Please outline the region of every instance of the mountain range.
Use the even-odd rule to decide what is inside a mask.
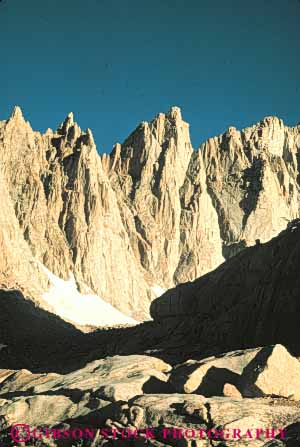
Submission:
[[[172,447],[243,447],[294,447],[300,444],[300,348],[297,336],[300,320],[300,206],[300,126],[288,127],[277,117],[268,117],[241,131],[231,127],[222,135],[209,139],[196,149],[191,146],[188,124],[182,119],[179,107],[158,115],[150,122],[142,122],[122,144],[116,144],[110,155],[98,154],[91,130],[81,131],[71,112],[55,131],[49,129],[43,134],[33,130],[17,106],[8,120],[0,121],[0,331],[0,445],[14,447],[23,433],[15,428],[15,423],[38,427],[39,439],[30,439],[30,445],[37,447],[126,447],[135,446]],[[239,430],[244,436],[226,438],[196,437],[200,426],[206,433]],[[150,427],[153,437],[124,439],[126,430],[145,433],[145,427]],[[248,439],[245,433],[259,428],[259,435]],[[94,439],[78,439],[86,428]],[[102,432],[117,434],[108,440]],[[275,430],[270,439],[268,428]]]
[[[15,107],[10,119],[0,121],[0,194],[2,205],[0,228],[0,244],[2,256],[0,263],[0,285],[3,290],[17,290],[39,307],[54,314],[86,331],[94,327],[134,324],[149,319],[151,302],[167,290],[204,276],[246,248],[267,242],[285,229],[288,223],[299,217],[300,192],[300,126],[287,127],[280,118],[267,117],[256,124],[240,131],[232,127],[219,136],[207,140],[196,149],[192,147],[188,124],[183,120],[179,107],[172,107],[168,113],[160,113],[150,122],[142,122],[122,144],[116,143],[110,155],[98,154],[91,130],[82,131],[70,113],[56,131],[49,129],[43,134],[32,129],[19,107]]]

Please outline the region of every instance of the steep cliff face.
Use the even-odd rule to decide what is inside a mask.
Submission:
[[[300,126],[292,128],[286,127],[281,120],[275,117],[268,117],[257,124],[240,132],[234,128],[229,128],[225,134],[207,141],[199,149],[203,154],[207,175],[208,190],[218,215],[224,250],[225,257],[230,256],[245,246],[254,245],[256,238],[264,242],[275,236],[286,227],[287,222],[299,216],[299,162],[300,140]]]
[[[180,109],[173,107],[168,114],[159,114],[151,123],[142,123],[122,145],[116,145],[111,156],[103,156],[103,163],[117,194],[124,224],[127,229],[136,258],[150,275],[151,280],[166,288],[176,284],[191,280],[212,270],[245,247],[253,245],[257,239],[268,241],[286,227],[287,222],[299,216],[299,173],[300,127],[286,127],[281,120],[275,117],[267,117],[252,127],[239,131],[232,127],[219,137],[211,138],[196,151],[192,150],[187,122],[182,121]]]
[[[167,115],[160,113],[151,123],[143,122],[122,145],[116,145],[110,157],[104,156],[103,161],[109,174],[112,185],[117,194],[124,224],[131,237],[131,243],[137,260],[148,273],[150,281],[166,288],[188,279],[192,279],[212,269],[222,262],[221,241],[216,212],[213,207],[211,199],[207,192],[205,168],[201,153],[193,153],[189,132],[189,125],[182,120],[180,109],[173,106]]]
[[[33,131],[29,124],[25,122],[20,109],[16,108],[11,118],[1,126],[0,149],[1,163],[10,198],[24,238],[33,257],[44,265],[54,274],[66,280],[73,274],[81,292],[97,294],[127,314],[142,317],[147,315],[151,294],[130,247],[128,236],[122,225],[115,195],[106,176],[103,171],[90,129],[84,133],[74,121],[71,113],[55,133],[49,130],[45,135]]]
[[[150,122],[142,122],[123,144],[117,144],[110,155],[99,156],[90,130],[83,132],[70,114],[55,132],[49,129],[45,134],[33,131],[29,123],[25,121],[20,109],[16,106],[10,119],[0,122],[0,138],[1,196],[3,200],[3,212],[0,232],[4,255],[0,270],[2,284],[8,286],[6,278],[22,280],[22,290],[25,295],[46,298],[48,305],[54,292],[53,286],[63,279],[67,286],[77,287],[84,296],[99,296],[127,315],[136,319],[148,319],[150,302],[162,291],[180,283],[193,280],[215,269],[224,261],[247,246],[254,245],[256,240],[267,241],[279,233],[289,221],[299,216],[299,178],[300,126],[286,127],[279,118],[268,117],[255,125],[242,131],[230,128],[221,136],[210,139],[194,152],[191,144],[188,125],[182,118],[180,108],[174,107],[166,114],[160,113]]]
[[[49,285],[47,277],[43,272],[34,258],[30,249],[25,241],[17,219],[15,215],[13,206],[9,198],[8,190],[2,170],[2,166],[0,166],[0,192],[1,202],[0,225],[0,250],[1,254],[0,269],[0,289],[14,289],[27,292],[31,297],[34,300],[41,296],[43,292]]]

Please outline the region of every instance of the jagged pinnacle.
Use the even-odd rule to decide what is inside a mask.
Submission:
[[[181,111],[180,107],[174,106],[173,105],[168,113],[168,116],[173,119],[180,119],[181,121],[182,117],[181,115]]]
[[[65,129],[69,127],[74,124],[74,116],[73,112],[72,112],[68,113],[68,114],[63,122],[61,127]]]
[[[90,128],[89,128],[86,130],[86,134],[88,138],[90,144],[94,145],[95,144],[93,134]]]
[[[66,120],[72,123],[74,123],[74,116],[73,112],[70,112],[67,116]]]
[[[283,126],[283,120],[280,118],[276,116],[267,116],[263,118],[260,123],[267,126],[271,124],[276,124],[274,123],[281,125],[279,126]]]
[[[69,112],[65,119],[61,124],[58,129],[58,131],[62,133],[62,134],[66,134],[70,128],[70,127],[74,126],[74,116],[73,112]]]
[[[21,108],[19,106],[15,106],[11,115],[11,119],[24,119],[23,116],[23,114]]]

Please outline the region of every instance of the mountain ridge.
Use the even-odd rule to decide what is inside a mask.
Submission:
[[[4,240],[14,240],[14,247],[23,243],[27,253],[19,266],[22,291],[45,306],[43,296],[51,286],[46,274],[36,265],[38,261],[60,279],[67,281],[73,274],[79,293],[97,295],[128,316],[141,321],[149,318],[150,303],[162,292],[184,282],[191,281],[211,271],[244,248],[255,244],[257,240],[268,241],[286,227],[286,223],[299,217],[300,199],[299,175],[300,147],[300,126],[288,127],[278,117],[266,117],[257,123],[240,131],[231,126],[225,133],[207,140],[196,150],[192,148],[189,132],[189,125],[182,119],[181,110],[175,106],[167,113],[160,113],[150,122],[143,121],[121,144],[116,144],[110,154],[99,155],[90,128],[83,132],[75,121],[73,113],[69,113],[56,131],[49,129],[43,134],[33,131],[19,107],[15,107],[10,119],[0,122],[0,158],[2,183],[10,218],[3,222],[3,228],[11,227]],[[0,268],[4,286],[8,262]],[[35,272],[25,266],[34,265]],[[2,247],[7,252],[7,243]]]

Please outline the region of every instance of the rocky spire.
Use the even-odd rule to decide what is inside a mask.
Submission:
[[[167,115],[169,117],[172,119],[179,120],[177,121],[182,120],[181,109],[177,106],[172,106]]]
[[[81,134],[82,132],[79,126],[74,120],[74,116],[73,112],[70,112],[65,119],[61,124],[56,132],[60,135],[65,136],[68,142],[75,142]]]
[[[21,108],[19,106],[15,106],[13,109],[10,119],[10,121],[19,122],[25,121],[23,115]]]

